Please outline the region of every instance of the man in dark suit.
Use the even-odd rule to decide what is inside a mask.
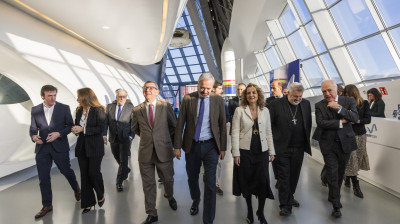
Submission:
[[[346,97],[337,95],[337,87],[334,80],[326,80],[322,82],[321,87],[324,99],[319,102],[315,105],[315,111],[317,127],[312,138],[320,142],[319,143],[320,149],[324,159],[328,179],[329,193],[328,200],[332,203],[333,207],[332,216],[337,218],[341,216],[340,190],[346,166],[351,152],[357,149],[357,145],[354,132],[351,123],[357,123],[358,119],[356,104],[354,98]]]
[[[282,82],[278,80],[276,80],[271,83],[271,96],[266,99],[266,107],[269,108],[271,103],[276,99],[282,98],[284,95],[282,92],[283,87],[282,86]],[[275,159],[273,162],[272,160],[272,165],[274,176],[277,181],[274,188],[279,189],[280,183],[280,182],[278,178],[279,174],[278,173],[277,161]]]
[[[269,104],[274,100],[278,98],[282,98],[283,97],[282,88],[282,82],[278,81],[280,80],[276,80],[271,83],[271,96],[266,99],[266,104],[267,108],[269,108]]]
[[[116,100],[111,103],[107,105],[106,111],[107,117],[107,126],[104,131],[104,144],[107,144],[107,128],[109,131],[109,141],[111,145],[112,154],[119,165],[116,181],[116,188],[118,192],[123,191],[123,181],[127,179],[128,175],[131,170],[128,166],[128,157],[131,146],[131,142],[134,137],[134,133],[131,130],[131,122],[133,109],[133,105],[129,99],[127,99],[127,91],[123,89],[116,89]]]
[[[173,151],[173,143],[176,124],[176,116],[171,105],[164,100],[156,100],[159,92],[156,82],[148,81],[144,84],[143,91],[146,101],[135,107],[133,111],[132,126],[132,131],[139,135],[140,139],[138,157],[140,171],[143,184],[143,189],[145,197],[145,208],[148,215],[147,219],[142,224],[149,224],[158,221],[157,208],[156,210],[157,187],[155,177],[155,167],[163,182],[165,192],[164,197],[168,199],[170,207],[174,210],[177,210],[177,203],[173,195],[174,174],[173,161],[174,156]]]
[[[204,190],[203,223],[212,224],[215,217],[216,199],[216,167],[218,162],[218,158],[223,159],[225,155],[227,139],[225,109],[223,99],[218,95],[211,93],[215,79],[211,73],[204,73],[199,77],[198,84],[198,91],[185,95],[181,103],[177,125],[175,131],[174,152],[177,159],[181,158],[181,147],[185,151],[186,167],[190,192],[193,202],[190,211],[190,215],[195,215],[199,212],[200,195],[199,180],[200,167],[203,162],[205,171],[204,178]]]
[[[298,207],[300,205],[298,201],[294,199],[294,195],[299,178],[305,152],[311,155],[310,135],[312,123],[310,102],[302,97],[305,88],[299,83],[295,82],[288,87],[288,95],[272,101],[269,107],[274,144],[276,154],[275,159],[276,167],[278,170],[278,179],[280,183],[279,188],[280,216],[289,216],[292,210],[292,206]]]
[[[237,86],[236,92],[236,96],[233,98],[229,100],[228,105],[228,109],[229,115],[230,117],[229,122],[231,122],[234,115],[234,113],[236,109],[240,104],[241,97],[242,93],[246,88],[246,85],[243,83],[239,83]],[[230,129],[229,134],[231,134],[232,128],[232,124],[230,124]]]
[[[70,133],[73,122],[69,106],[58,102],[56,102],[57,88],[50,85],[46,85],[41,88],[41,96],[44,101],[43,103],[33,107],[31,111],[31,115],[30,136],[33,142],[36,143],[35,150],[36,155],[35,158],[40,184],[40,188],[42,199],[43,208],[35,215],[35,218],[39,218],[44,216],[53,209],[52,202],[52,194],[50,173],[53,161],[57,166],[60,171],[67,179],[74,192],[75,198],[78,202],[80,199],[80,188],[77,182],[75,174],[70,165],[70,161],[69,152],[70,148],[67,136]]]

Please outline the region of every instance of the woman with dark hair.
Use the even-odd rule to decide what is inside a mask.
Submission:
[[[354,195],[358,197],[363,198],[363,194],[360,188],[359,183],[357,179],[358,171],[361,170],[370,170],[369,160],[366,148],[366,133],[365,124],[370,124],[371,120],[370,110],[368,101],[364,100],[360,95],[358,88],[354,85],[347,85],[344,90],[344,95],[349,97],[353,97],[356,102],[359,119],[356,123],[352,124],[353,129],[356,135],[356,139],[358,148],[350,154],[350,156],[345,172],[345,186],[350,188],[350,179],[353,185]]]
[[[82,88],[77,91],[79,105],[76,111],[75,126],[73,126],[71,130],[73,134],[79,135],[76,145],[75,151],[75,155],[78,159],[81,176],[81,208],[83,208],[82,214],[89,212],[96,203],[95,192],[96,194],[98,204],[101,208],[105,201],[104,194],[104,185],[101,170],[101,162],[104,155],[104,143],[102,133],[105,127],[106,121],[105,108],[99,102],[94,92],[89,88]]]
[[[232,121],[232,152],[234,159],[234,169],[233,194],[237,196],[243,195],[246,200],[248,210],[246,223],[254,223],[252,204],[252,195],[258,196],[258,209],[256,213],[261,224],[267,223],[264,214],[264,207],[266,198],[275,199],[270,187],[269,170],[269,162],[273,161],[275,153],[273,142],[269,110],[266,108],[262,90],[259,86],[250,83],[243,92],[240,105],[235,111]]]
[[[385,104],[383,100],[382,101],[382,96],[378,89],[374,88],[372,88],[367,91],[367,92],[369,103],[370,108],[371,112],[371,116],[376,117],[381,117],[385,118]]]

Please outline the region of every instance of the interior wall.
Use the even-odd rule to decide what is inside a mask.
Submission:
[[[115,99],[114,91],[121,87],[127,90],[128,96],[135,106],[144,100],[141,88],[143,81],[119,63],[80,41],[34,18],[3,2],[0,2],[0,56],[0,72],[18,84],[27,92],[31,101],[25,103],[36,105],[42,102],[40,95],[40,87],[46,84],[51,84],[58,87],[57,100],[70,106],[73,112],[77,106],[76,97],[76,90],[83,87],[88,87],[92,88],[103,105],[110,103]],[[30,108],[23,105],[7,104],[1,106],[0,121],[2,125],[0,138],[0,177],[7,175],[35,164],[34,159],[34,145],[30,140],[28,133],[28,128],[30,124]],[[74,144],[75,136],[70,135],[70,146]],[[3,125],[12,126],[12,130]]]

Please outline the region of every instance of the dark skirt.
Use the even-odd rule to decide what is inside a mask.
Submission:
[[[270,187],[269,170],[269,157],[268,152],[255,153],[249,150],[244,150],[240,149],[240,165],[239,167],[234,164],[233,175],[233,195],[238,196],[243,195],[243,197],[247,197],[250,195],[254,195],[257,197],[265,198],[274,199],[273,193]]]

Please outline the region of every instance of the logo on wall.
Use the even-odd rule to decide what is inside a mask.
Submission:
[[[367,137],[376,138],[378,137],[374,134],[373,135],[374,131],[376,133],[378,130],[376,124],[373,124],[371,128],[370,127],[366,127],[368,132],[367,135]]]
[[[383,95],[388,95],[388,93],[385,87],[379,87],[380,93]]]

